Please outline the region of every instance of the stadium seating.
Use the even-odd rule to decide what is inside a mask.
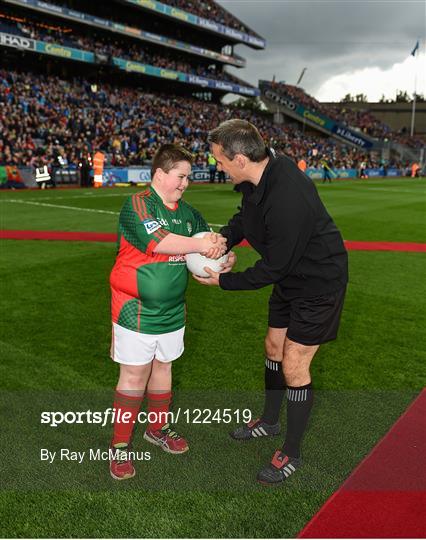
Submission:
[[[383,139],[390,138],[394,141],[414,147],[421,147],[424,143],[419,137],[412,138],[403,133],[398,133],[392,132],[391,128],[382,122],[367,110],[354,110],[347,107],[344,103],[328,104],[321,103],[305,92],[302,88],[288,84],[272,82],[274,91],[288,97],[315,112],[321,113],[338,122],[358,129],[364,133],[378,139]]]
[[[161,3],[180,9],[184,11],[223,25],[232,28],[249,35],[258,37],[258,34],[248,27],[241,21],[221,6],[212,0],[161,0]],[[71,6],[72,2],[60,0],[49,0],[49,3]],[[102,6],[102,12],[106,8],[107,10],[109,6]]]
[[[142,165],[148,163],[159,146],[166,142],[176,142],[191,149],[199,166],[206,165],[208,151],[207,132],[223,120],[236,117],[250,120],[258,126],[267,143],[297,161],[303,158],[309,167],[320,168],[325,159],[329,166],[344,169],[358,168],[362,161],[369,167],[377,167],[380,163],[376,155],[340,143],[331,138],[305,131],[295,123],[282,125],[273,123],[272,115],[213,102],[200,101],[192,97],[175,96],[172,89],[138,90],[123,80],[113,86],[111,77],[100,77],[96,85],[85,77],[75,78],[70,74],[61,78],[53,74],[31,73],[27,67],[17,65],[16,71],[0,70],[0,165],[37,167],[57,163],[77,166],[82,163],[88,163],[95,147],[99,147],[107,154],[107,165],[119,166]],[[16,35],[94,52],[107,58],[116,57],[222,81],[242,82],[223,69],[223,64],[144,41],[125,37],[118,33],[107,34],[95,28],[81,27],[59,17],[46,20],[41,14],[32,12],[3,13],[0,19],[0,32]],[[373,136],[385,136],[390,130],[369,113],[349,111],[341,107],[322,104],[299,88],[291,85],[271,83],[275,89],[308,107],[360,129]],[[165,3],[244,31],[249,31],[238,20],[213,1],[171,0]],[[60,6],[60,0],[51,0]],[[402,164],[389,162],[389,166]]]
[[[168,51],[163,48],[161,54],[154,51],[152,46],[138,42],[130,45],[117,35],[112,40],[98,35],[96,31],[91,32],[90,37],[75,31],[65,25],[47,28],[46,25],[41,25],[29,20],[15,24],[0,20],[0,30],[6,33],[28,37],[50,43],[57,43],[62,45],[90,51],[102,55],[113,56],[158,67],[205,77],[212,79],[240,83],[235,77],[213,64],[209,65],[203,65],[199,62],[189,60],[187,55],[180,54],[175,51]]]
[[[67,163],[77,165],[84,155],[92,151],[94,146],[99,145],[108,155],[110,164],[119,166],[138,165],[148,162],[160,144],[167,142],[175,142],[186,146],[194,153],[197,164],[205,165],[208,151],[207,133],[221,121],[237,117],[252,121],[258,126],[267,143],[296,160],[303,156],[310,166],[318,166],[324,157],[337,167],[356,168],[359,162],[366,160],[372,166],[377,165],[373,155],[367,156],[355,149],[338,144],[330,139],[309,135],[292,126],[280,126],[273,123],[271,115],[171,95],[144,93],[133,88],[106,85],[94,86],[83,80],[68,80],[24,72],[0,72],[0,164],[35,166],[52,163],[60,154]]]

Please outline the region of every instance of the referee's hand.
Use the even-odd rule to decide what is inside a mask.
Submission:
[[[226,262],[221,264],[221,269],[220,273],[226,273],[231,271],[237,260],[237,258],[236,254],[232,251],[231,250],[228,254],[228,258]]]
[[[210,277],[203,277],[197,276],[194,274],[192,274],[193,278],[200,283],[206,285],[213,285],[218,286],[219,284],[219,273],[214,271],[208,267],[204,267],[204,271],[208,273]]]

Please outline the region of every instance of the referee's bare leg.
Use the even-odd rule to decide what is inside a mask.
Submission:
[[[287,328],[278,328],[268,327],[268,331],[265,340],[265,351],[267,357],[272,359],[277,362],[282,362],[285,338],[286,338]]]

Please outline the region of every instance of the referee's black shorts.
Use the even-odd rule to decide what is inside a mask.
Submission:
[[[287,337],[293,341],[305,345],[318,345],[336,339],[345,297],[346,286],[335,292],[312,297],[299,297],[291,299],[286,299],[278,286],[274,286],[272,294],[269,300],[269,327],[276,328],[287,328]]]

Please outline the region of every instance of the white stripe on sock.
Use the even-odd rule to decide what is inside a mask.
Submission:
[[[273,361],[268,359],[269,358],[265,358],[265,366],[274,371],[279,371],[279,368],[280,362]]]
[[[306,401],[308,397],[308,393],[309,389],[287,389],[287,396],[288,400],[292,401],[301,402]]]

